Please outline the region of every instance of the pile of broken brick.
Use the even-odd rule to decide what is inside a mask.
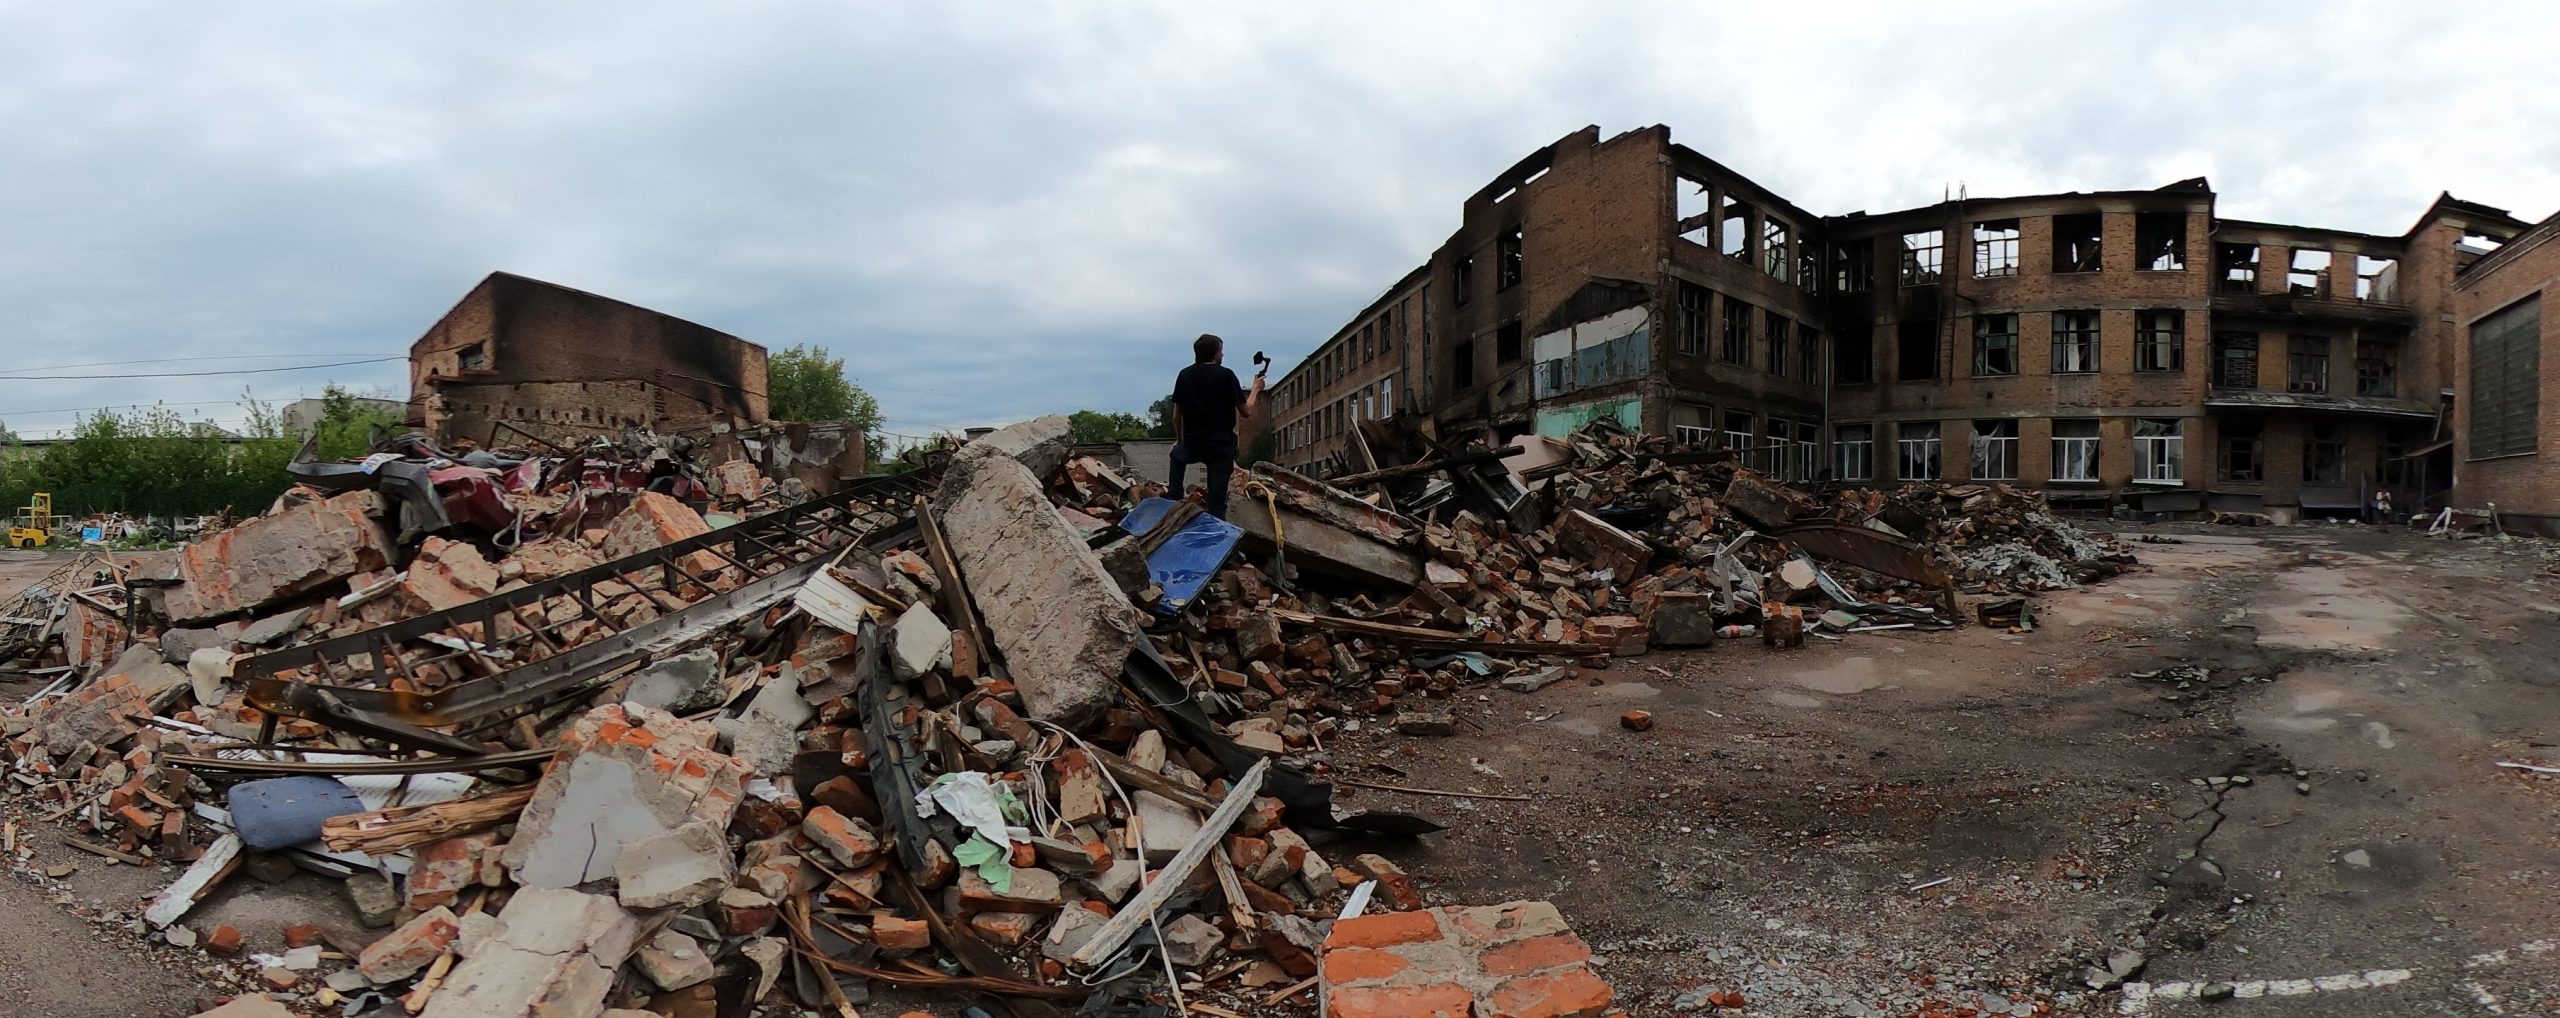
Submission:
[[[840,1016],[883,1001],[972,1000],[1019,1015],[1237,1013],[1613,1015],[1612,994],[1555,908],[1542,902],[1432,907],[1415,879],[1369,848],[1439,830],[1425,818],[1337,804],[1325,740],[1390,714],[1401,732],[1447,735],[1454,722],[1428,705],[1477,682],[1535,689],[1563,667],[1754,632],[1780,643],[1877,627],[1956,625],[1955,594],[2034,587],[1968,555],[1996,543],[2030,548],[2073,582],[2122,555],[2005,488],[1800,493],[1724,462],[1597,430],[1511,492],[1398,511],[1391,486],[1347,491],[1268,466],[1238,473],[1232,523],[1069,452],[1064,417],[997,430],[918,472],[817,490],[733,458],[703,470],[647,454],[482,463],[512,514],[498,527],[459,498],[442,515],[342,476],[179,552],[166,575],[63,576],[28,593],[50,616],[11,647],[58,678],[5,719],[10,784],[88,852],[141,865],[185,864],[134,921],[168,942],[246,959],[229,975],[233,1015],[595,1016],[618,1007],[681,1017],[796,1005]],[[186,918],[236,872],[282,864],[341,878],[375,939],[347,943],[312,930],[194,929]],[[429,450],[409,449],[423,491],[463,495]]]

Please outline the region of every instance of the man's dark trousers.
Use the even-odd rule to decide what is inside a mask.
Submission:
[[[1179,500],[1186,492],[1185,479],[1186,467],[1194,462],[1205,468],[1206,501],[1204,507],[1208,513],[1222,520],[1227,518],[1229,486],[1238,452],[1236,437],[1231,433],[1186,436],[1170,453],[1170,484],[1173,497]]]

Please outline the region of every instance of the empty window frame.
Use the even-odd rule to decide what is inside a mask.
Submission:
[[[2398,260],[2357,255],[2357,268],[2356,299],[2366,301],[2397,302]]]
[[[1727,448],[1737,450],[1749,450],[1754,445],[1753,416],[1748,410],[1726,410],[1722,416],[1724,444]]]
[[[2098,371],[2099,341],[2099,315],[2095,310],[2056,311],[2052,315],[2052,355],[2051,372],[2056,373],[2085,373]]]
[[[1703,246],[1711,246],[1714,217],[1713,194],[1706,183],[1685,177],[1678,177],[1675,184],[1675,227],[1682,238]]]
[[[2132,480],[2138,483],[2183,483],[2183,420],[2176,418],[2136,418],[2133,429],[2135,471]]]
[[[2259,386],[2258,356],[2260,343],[2258,333],[2231,331],[2214,333],[2212,341],[2213,359],[2211,385],[2216,388],[2253,389]]]
[[[1792,481],[1804,479],[1794,471],[1795,449],[1792,440],[1795,428],[1794,422],[1771,415],[1767,420],[1760,453],[1755,457],[1746,457],[1747,464],[1763,471],[1780,480]]]
[[[2474,321],[2469,329],[2469,380],[2472,401],[2467,428],[2466,459],[2475,459],[2536,453],[2539,403],[2540,297],[2538,293]]]
[[[1454,388],[1461,389],[1468,388],[1475,384],[1475,355],[1472,341],[1461,341],[1452,347],[1452,364],[1451,383]]]
[[[2356,396],[2391,398],[2396,396],[2396,364],[2399,353],[2398,345],[2393,343],[2359,340],[2356,346]]]
[[[1810,384],[1819,383],[1821,379],[1821,333],[1806,323],[1798,323],[1798,344],[1797,373],[1800,380]]]
[[[2223,420],[2218,422],[2217,455],[2217,478],[2222,481],[2252,483],[2264,481],[2265,459],[2261,423],[2256,421]]]
[[[1868,384],[1874,382],[1873,330],[1866,328],[1853,328],[1836,338],[1832,346],[1832,379],[1841,384]]]
[[[1710,290],[1682,280],[1678,285],[1678,352],[1698,356],[1706,356],[1712,326],[1710,316]]]
[[[2302,479],[2304,483],[2327,484],[2343,483],[2345,479],[2345,459],[2346,449],[2342,425],[2331,423],[2310,423],[2305,432]]]
[[[1454,264],[1452,273],[1453,303],[1458,306],[1466,306],[1472,298],[1472,285],[1473,257],[1459,258]]]
[[[1939,478],[1941,466],[1941,450],[1940,427],[1937,422],[1907,422],[1896,425],[1899,480],[1930,480]]]
[[[2296,249],[2291,251],[2287,277],[2287,293],[2299,297],[2319,297],[2328,295],[2327,275],[2332,259],[2331,252],[2323,250]]]
[[[1376,349],[1376,339],[1373,325],[1364,325],[1359,336],[1360,359],[1363,363],[1375,359]]]
[[[1903,286],[1934,285],[1939,281],[1942,263],[1942,231],[1931,230],[1901,235],[1899,278]]]
[[[1522,227],[1515,224],[1497,238],[1497,290],[1506,290],[1521,283],[1523,274],[1523,236]]]
[[[1729,257],[1750,261],[1751,206],[1747,203],[1728,195],[1724,199],[1720,217],[1719,235],[1721,252]]]
[[[1898,324],[1896,350],[1897,380],[1925,380],[1938,378],[1940,359],[1938,325],[1934,320],[1905,320]]]
[[[1783,376],[1788,374],[1792,337],[1790,329],[1791,321],[1776,311],[1766,313],[1765,325],[1767,357],[1766,370],[1771,374]]]
[[[1801,287],[1809,293],[1819,292],[1820,283],[1822,278],[1818,256],[1820,250],[1816,244],[1809,242],[1803,242],[1798,244],[1798,270],[1796,280]]]
[[[2174,372],[2183,369],[2183,311],[2173,310],[2137,310],[2136,323],[2135,371],[2147,372]]]
[[[1524,356],[1523,343],[1523,328],[1520,322],[1512,321],[1498,327],[1496,339],[1497,347],[1497,364],[1507,364],[1520,360]]]
[[[1975,480],[2015,480],[2017,476],[2019,431],[2017,421],[2013,419],[1973,421],[1970,439],[1971,478]]]
[[[1835,426],[1835,467],[1838,479],[1845,481],[1864,481],[1872,478],[1873,456],[1873,426],[1866,424],[1842,424]]]
[[[2136,269],[2146,271],[2178,271],[2186,268],[2186,240],[2187,214],[2181,211],[2143,212],[2136,214]]]
[[[2017,374],[2019,369],[2019,339],[2018,316],[2014,314],[1978,315],[1975,320],[1972,373],[1977,376],[2003,376]]]
[[[1748,366],[1750,359],[1750,329],[1753,307],[1728,295],[1723,302],[1720,356],[1723,361],[1738,365]]]
[[[1979,278],[2016,276],[2018,270],[2020,226],[2016,218],[1974,223],[1972,228],[1974,247],[1974,277]]]
[[[1863,238],[1832,246],[1834,292],[1849,293],[1867,292],[1871,287],[1874,273],[1874,255],[1875,243],[1872,238]]]
[[[2082,273],[2102,271],[2103,217],[2097,213],[2053,216],[2052,221],[2052,266],[2055,273]]]
[[[2099,481],[2100,432],[2098,420],[2085,418],[2073,419],[2056,419],[2051,422],[2051,456],[2050,477],[2052,481],[2091,483]]]
[[[1816,424],[1808,421],[1795,423],[1793,444],[1790,450],[1791,460],[1790,473],[1794,480],[1805,481],[1814,480],[1819,471],[1820,447],[1820,429]]]
[[[2255,291],[2259,259],[2259,247],[2249,244],[2216,244],[2215,249],[2217,290],[2227,293],[2250,293]]]
[[[1789,280],[1792,269],[1792,254],[1790,250],[1791,230],[1786,223],[1774,217],[1764,217],[1762,224],[1762,266],[1767,275],[1782,281]]]
[[[1706,446],[1711,444],[1713,439],[1713,431],[1708,427],[1689,425],[1675,425],[1672,430],[1675,441],[1691,446]]]
[[[2287,368],[2287,392],[2321,394],[2329,392],[2330,338],[2323,336],[2294,335],[2289,337]]]

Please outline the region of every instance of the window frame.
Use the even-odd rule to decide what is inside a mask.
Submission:
[[[1676,298],[1679,316],[1678,353],[1703,357],[1709,355],[1709,343],[1713,333],[1713,291],[1703,286],[1683,280],[1678,282]]]
[[[1525,267],[1523,258],[1524,232],[1522,225],[1515,223],[1496,237],[1497,279],[1496,292],[1506,291],[1521,284],[1524,278]]]
[[[2238,421],[2224,421],[2217,428],[2216,455],[2216,476],[2219,481],[2231,483],[2265,483],[2266,465],[2263,423],[2253,422],[2243,428]],[[2248,465],[2245,471],[2234,469],[2235,450],[2245,450]]]
[[[2100,482],[2104,435],[2098,418],[2055,418],[2049,422],[2049,483],[2095,484]],[[2077,462],[2086,468],[2082,473],[2065,472]],[[2076,433],[2064,434],[2065,426],[2069,427]],[[2076,434],[2085,424],[2086,434]]]
[[[1943,277],[1943,229],[1931,229],[1900,234],[1899,277],[1902,287],[1937,285]],[[1924,239],[1928,243],[1915,245],[1915,240]]]
[[[1975,315],[1974,346],[1972,354],[1972,374],[1976,377],[2005,377],[2020,374],[2019,316],[2014,313]],[[2004,348],[2007,355],[2006,370],[1991,370],[1990,353]],[[1999,325],[2005,322],[2006,332],[1996,331]]]
[[[1971,227],[1974,250],[1974,279],[2014,277],[2019,275],[2021,228],[2018,218],[1974,222]]]
[[[2090,374],[2100,371],[2102,317],[2096,309],[2058,310],[2051,313],[2051,360],[2048,371],[2053,374]],[[2082,366],[2066,367],[2066,349],[2078,353]],[[2085,315],[2085,327],[2066,328],[2066,318],[2080,321]]]
[[[2016,481],[2018,477],[2020,442],[2019,422],[2016,418],[1974,419],[1969,429],[1969,479],[1980,481]],[[1986,424],[1993,429],[1988,435],[1984,430]],[[2006,435],[1998,433],[2005,428]]]
[[[1748,368],[1751,363],[1752,330],[1753,305],[1727,294],[1721,303],[1719,358],[1722,362]]]
[[[2332,337],[2306,334],[2287,334],[2287,351],[2286,393],[2325,394],[2330,392],[2330,374]]]
[[[1836,477],[1842,481],[1873,481],[1873,467],[1874,425],[1868,423],[1834,424],[1834,454]],[[1853,472],[1853,449],[1855,463]],[[1855,437],[1850,436],[1854,429]]]
[[[2340,424],[2315,422],[2306,422],[2303,432],[2302,484],[2335,485],[2346,483],[2346,460],[2347,440],[2345,430]],[[2316,472],[2322,464],[2323,452],[2328,453],[2326,477]]]
[[[1788,358],[1792,341],[1792,320],[1776,309],[1771,309],[1764,312],[1763,333],[1763,344],[1767,351],[1767,361],[1763,366],[1768,373],[1783,377],[1788,375]]]
[[[1942,423],[1913,421],[1896,423],[1895,428],[1898,473],[1896,480],[1939,480],[1943,475]],[[1924,464],[1925,473],[1912,473],[1914,461]],[[1912,429],[1926,429],[1925,434],[1914,434]]]
[[[2137,258],[2135,270],[2157,272],[2185,271],[2187,267],[2187,213],[2183,211],[2137,211],[2135,251]],[[2174,230],[2165,238],[2155,229],[2162,223],[2174,223]],[[2159,265],[2164,258],[2174,260],[2174,264]],[[2167,254],[2153,255],[2155,247]]]
[[[2052,257],[2050,271],[2054,274],[2087,274],[2105,272],[2104,225],[2104,212],[2058,214],[2050,217]],[[2082,231],[2065,225],[2089,220],[2092,230]],[[2077,250],[2077,245],[2086,242],[2086,252]]]
[[[2134,371],[2145,373],[2179,372],[2183,370],[2183,334],[2184,312],[2176,309],[2142,309],[2136,311],[2136,325]],[[2156,323],[2166,321],[2167,329],[2157,328]],[[2165,358],[2155,356],[2165,351]]]
[[[2135,418],[2133,427],[2134,471],[2132,482],[2136,484],[2163,484],[2184,485],[2183,468],[2184,418]],[[2143,433],[2146,426],[2160,426],[2169,429],[2165,435]]]

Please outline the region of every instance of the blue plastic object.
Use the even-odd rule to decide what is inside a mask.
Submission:
[[[1168,617],[1178,613],[1199,595],[1241,541],[1242,529],[1207,514],[1196,516],[1147,558],[1151,581],[1164,593],[1155,610]],[[1120,526],[1134,535],[1150,531],[1175,504],[1167,498],[1153,497],[1142,501],[1120,521]]]
[[[333,817],[366,810],[356,791],[334,779],[315,776],[290,776],[244,782],[231,788],[227,803],[235,832],[250,849],[271,850],[314,841],[319,838],[323,822]]]

